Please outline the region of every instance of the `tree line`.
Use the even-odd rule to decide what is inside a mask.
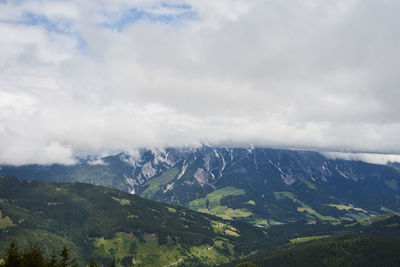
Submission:
[[[77,259],[71,256],[70,250],[65,244],[59,253],[54,252],[50,255],[46,255],[41,249],[34,245],[29,244],[22,252],[15,241],[11,241],[6,251],[6,254],[4,258],[2,263],[0,263],[0,267],[78,267]],[[98,266],[92,259],[88,267],[96,267]],[[115,258],[111,263],[110,267],[115,267],[116,265]]]

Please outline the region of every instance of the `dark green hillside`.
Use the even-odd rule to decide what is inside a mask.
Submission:
[[[320,266],[372,266],[400,266],[400,238],[380,237],[372,237],[356,235],[347,235],[333,238],[323,238],[316,240],[298,244],[294,243],[286,248],[282,248],[277,252],[271,255],[260,256],[248,259],[260,266]]]
[[[30,242],[38,245],[49,254],[54,250],[60,251],[64,244],[72,249],[72,254],[82,262],[88,262],[92,257],[96,262],[108,264],[115,258],[119,264],[127,266],[133,263],[142,263],[142,266],[164,266],[174,263],[186,262],[190,263],[201,262],[208,265],[226,262],[249,253],[266,240],[261,230],[246,224],[229,221],[224,221],[219,218],[191,211],[181,207],[168,205],[144,199],[140,197],[116,190],[82,183],[66,183],[25,182],[9,176],[0,176],[0,251],[4,253],[11,238],[15,238],[20,246],[24,247]]]
[[[271,245],[245,260],[255,263],[259,266],[400,266],[400,216],[396,214],[388,214],[376,217],[352,226],[348,225],[344,228],[325,228],[315,225],[314,235],[310,230],[311,228],[297,224],[282,226],[281,232],[285,231],[285,234],[279,234],[279,227],[275,227],[274,231],[269,233],[271,238],[275,241],[281,241],[287,240],[285,245],[279,246],[277,242],[273,245]],[[235,262],[225,266],[234,266],[239,262]],[[346,232],[347,230],[347,234],[339,234]]]

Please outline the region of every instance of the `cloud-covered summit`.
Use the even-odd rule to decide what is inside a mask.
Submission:
[[[310,0],[266,1],[224,0],[216,1],[98,0],[72,1],[30,0],[26,1],[0,1],[0,152],[0,163],[20,164],[29,163],[72,163],[75,157],[93,154],[104,154],[142,147],[187,146],[203,144],[237,146],[264,146],[313,149],[327,151],[374,152],[400,154],[400,104],[400,74],[399,1],[348,0],[322,1]]]

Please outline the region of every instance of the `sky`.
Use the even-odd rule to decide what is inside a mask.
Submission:
[[[0,0],[0,164],[56,163],[71,164],[79,157],[110,154],[122,151],[132,151],[140,147],[197,146],[203,144],[219,146],[258,146],[322,151],[332,157],[371,159],[380,162],[399,160],[400,148],[400,19],[400,1],[396,0],[217,0],[160,1],[156,0],[72,0],[68,1],[46,0]]]

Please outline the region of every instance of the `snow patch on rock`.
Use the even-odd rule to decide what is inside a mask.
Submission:
[[[188,164],[186,163],[184,163],[182,167],[181,172],[178,174],[177,179],[179,179],[184,175],[187,168],[188,168]]]

